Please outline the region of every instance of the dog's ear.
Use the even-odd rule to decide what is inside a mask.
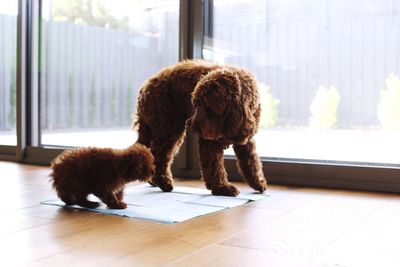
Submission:
[[[238,102],[240,98],[241,94],[241,90],[240,81],[236,73],[232,72],[229,68],[223,68],[211,72],[203,78],[204,80],[199,83],[199,90],[201,87],[203,102],[203,104],[216,115],[222,115],[227,107],[228,105],[232,105],[232,102]]]
[[[195,132],[199,132],[199,122],[200,122],[207,118],[207,114],[204,107],[201,105],[194,107],[194,112],[192,116],[188,119],[187,118],[186,124],[187,128]]]
[[[214,89],[204,96],[204,105],[214,113],[214,114],[218,115],[222,115],[226,107],[226,99],[224,102],[224,92],[220,85],[218,85],[214,87]]]
[[[255,133],[257,128],[257,121],[255,115],[249,108],[248,106],[244,107],[244,117],[245,115],[244,122],[242,128],[243,129],[242,132],[244,135],[251,135]]]
[[[231,131],[239,128],[242,126],[244,118],[243,117],[243,111],[240,109],[242,108],[231,107],[229,111],[228,115],[225,120],[224,125],[224,132],[231,132]]]
[[[247,105],[238,105],[236,106],[229,107],[229,111],[224,124],[224,133],[231,132],[235,132],[243,136],[247,136],[252,135],[257,131],[260,113],[260,104],[255,111]]]

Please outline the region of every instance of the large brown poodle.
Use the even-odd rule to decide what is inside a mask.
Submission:
[[[115,209],[124,209],[128,206],[123,201],[123,191],[125,184],[135,180],[148,181],[155,171],[154,162],[154,158],[149,149],[140,144],[135,144],[125,149],[97,148],[79,148],[65,151],[56,158],[51,164],[52,172],[50,175],[52,178],[52,185],[60,199],[68,205],[72,205],[76,204],[88,208],[95,208],[99,206],[98,202],[89,201],[86,196],[93,194],[106,204],[108,208]]]
[[[138,142],[150,148],[155,158],[156,172],[150,181],[155,185],[159,186],[163,191],[169,192],[173,189],[172,176],[170,168],[174,155],[182,144],[185,133],[186,125],[199,135],[199,152],[202,177],[208,189],[212,190],[212,194],[217,195],[235,196],[239,194],[239,190],[228,181],[224,165],[223,150],[232,144],[235,153],[238,159],[238,166],[242,176],[252,188],[261,192],[266,191],[267,183],[264,177],[260,160],[256,150],[255,142],[253,137],[257,131],[259,125],[260,105],[257,82],[249,72],[236,67],[213,64],[202,61],[191,61],[187,60],[162,70],[147,81],[140,90],[137,109],[137,117],[134,124],[138,131]]]

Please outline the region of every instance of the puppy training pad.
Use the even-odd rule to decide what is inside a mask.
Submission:
[[[76,205],[70,206],[65,205],[61,200],[48,200],[41,202],[41,204],[94,211],[99,213],[116,215],[134,218],[151,220],[166,223],[177,223],[199,216],[238,206],[246,203],[250,201],[265,199],[268,195],[257,193],[241,193],[238,197],[215,196],[211,195],[209,190],[187,187],[175,187],[173,192],[166,193],[161,191],[158,187],[154,187],[146,184],[141,185],[126,187],[124,195],[124,201],[128,204],[128,208],[123,210],[109,209],[102,203],[100,207],[95,209],[84,208]],[[93,200],[99,201],[93,197]]]

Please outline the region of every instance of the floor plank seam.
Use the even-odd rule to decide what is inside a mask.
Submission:
[[[362,218],[356,223],[348,228],[336,238],[327,244],[325,248],[321,249],[317,254],[312,257],[313,258],[315,258],[322,254],[325,251],[331,247],[343,237],[349,233],[353,231],[365,221],[376,213],[385,206],[389,204],[391,202],[389,201],[382,204],[382,205],[378,207],[374,210],[369,213],[369,214]]]

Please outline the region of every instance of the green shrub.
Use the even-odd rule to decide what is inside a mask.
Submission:
[[[310,110],[311,112],[310,123],[310,127],[314,128],[327,129],[332,128],[336,126],[337,120],[337,110],[340,99],[340,95],[337,89],[331,86],[328,90],[326,87],[319,86],[314,99],[311,104]]]
[[[276,125],[278,121],[278,106],[280,102],[278,99],[274,98],[270,91],[270,87],[260,82],[259,87],[260,97],[261,107],[261,111],[260,126],[263,128],[268,128],[272,127]]]
[[[380,100],[377,108],[378,114],[378,118],[381,124],[384,129],[392,129],[390,130],[396,129],[396,130],[400,129],[400,81],[399,77],[395,76],[394,74],[390,74],[386,80],[386,84],[387,90],[381,90],[380,95]]]

